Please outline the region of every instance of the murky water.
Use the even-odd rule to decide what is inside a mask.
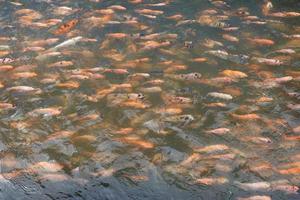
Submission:
[[[1,154],[0,200],[55,199],[144,199],[263,200],[289,200],[300,199],[300,148],[299,144],[300,132],[300,81],[300,5],[298,1],[215,1],[197,0],[191,1],[169,0],[163,1],[141,0],[113,1],[95,0],[66,0],[4,1],[0,2],[0,147]]]

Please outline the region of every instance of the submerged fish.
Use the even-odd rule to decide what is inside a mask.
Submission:
[[[187,74],[175,74],[177,75],[171,74],[166,74],[165,76],[176,80],[189,81],[196,81],[200,79],[201,79],[202,75],[199,73],[189,73]]]
[[[226,128],[218,128],[216,129],[204,131],[207,133],[210,133],[218,135],[223,135],[228,133],[229,131],[230,133],[230,129]]]
[[[227,60],[229,56],[229,53],[225,51],[221,50],[213,50],[205,52],[209,54],[225,60]]]
[[[162,97],[164,100],[166,104],[189,104],[193,103],[193,100],[191,98],[178,96],[170,95],[162,95]]]
[[[1,51],[6,50],[10,50],[10,46],[8,45],[0,45],[0,49]]]
[[[300,69],[300,18],[298,1],[274,1],[270,0],[250,1],[209,0],[205,1],[176,1],[168,0],[156,1],[130,0],[126,1],[78,0],[55,1],[51,0],[11,1],[0,0],[0,116],[1,120],[0,163],[1,197],[6,198],[13,189],[19,199],[40,198],[46,191],[49,199],[82,198],[97,189],[89,198],[100,199],[121,199],[122,194],[131,193],[127,199],[173,199],[229,199],[248,200],[295,199],[299,196],[300,154],[299,150],[300,132]],[[143,198],[135,193],[140,188]],[[114,192],[117,187],[124,193]]]
[[[118,140],[124,143],[125,143],[136,146],[142,148],[149,149],[154,148],[154,144],[151,142],[149,142],[145,140],[139,139],[141,138],[130,136],[126,136],[128,137],[123,137],[116,140]]]
[[[229,94],[222,93],[216,92],[211,92],[207,94],[208,96],[221,99],[227,100],[231,100],[234,98]]]
[[[9,64],[15,62],[15,60],[10,58],[0,58],[0,64]]]
[[[107,97],[108,101],[116,99],[114,100],[128,100],[126,99],[133,100],[142,100],[146,97],[141,93],[115,93],[107,95]]]
[[[263,195],[254,195],[256,196],[244,197],[238,197],[237,200],[271,200],[273,199],[269,196]]]
[[[196,182],[198,184],[208,185],[211,186],[216,185],[220,185],[228,183],[230,181],[227,178],[223,177],[217,177],[215,178],[205,178],[197,179]]]
[[[29,116],[33,116],[35,117],[40,116],[44,116],[46,117],[51,116],[55,116],[60,115],[62,111],[61,108],[51,107],[53,108],[39,108],[32,111],[28,113]]]
[[[52,67],[54,68],[58,67],[56,68],[65,67],[69,67],[75,64],[71,61],[58,61],[60,62],[53,63],[49,65],[48,66],[52,68]]]
[[[50,58],[56,57],[61,55],[61,53],[59,52],[53,51],[55,52],[51,52],[43,53],[35,57],[36,60],[40,61],[44,61]]]
[[[300,111],[300,104],[288,104],[287,107],[292,110],[299,111]]]
[[[230,149],[227,145],[221,144],[214,144],[216,145],[212,145],[201,147],[197,147],[193,150],[196,152],[203,153],[213,153],[226,151]]]
[[[206,53],[217,57],[223,59],[223,60],[227,60],[235,63],[242,64],[246,64],[248,63],[250,58],[249,57],[249,56],[241,54],[237,55],[238,54],[230,54],[227,52],[223,50],[213,50],[209,51],[206,51]]]
[[[251,38],[247,40],[251,41],[250,42],[256,45],[269,46],[274,45],[275,43],[273,40],[261,38]]]
[[[191,115],[174,115],[176,116],[171,116],[162,118],[162,121],[166,122],[175,123],[182,123],[184,126],[188,124],[193,121],[194,121],[194,117]]]
[[[42,92],[39,88],[35,88],[28,86],[16,86],[8,88],[7,87],[7,91],[17,93],[31,93],[40,94]]]
[[[271,189],[271,184],[267,182],[263,182],[247,183],[243,183],[236,181],[234,181],[234,185],[246,191],[264,191],[262,192],[270,191]]]
[[[232,113],[231,116],[236,119],[241,120],[258,120],[262,118],[258,115],[256,114],[236,114]]]
[[[0,102],[0,111],[3,110],[7,110],[16,108],[13,104],[9,103]]]
[[[225,70],[223,71],[219,74],[233,78],[237,78],[237,79],[241,78],[245,78],[248,77],[246,73],[240,71],[234,70]]]
[[[78,22],[78,20],[76,19],[72,19],[74,20],[71,20],[58,27],[54,32],[53,30],[53,34],[58,35],[64,34],[68,32],[75,27]]]
[[[83,39],[83,37],[81,36],[77,36],[79,37],[75,37],[67,40],[59,44],[54,47],[51,48],[47,51],[55,51],[62,48],[68,47],[74,45],[79,42],[79,41]]]
[[[272,59],[257,57],[253,57],[252,60],[260,64],[264,64],[272,66],[279,66],[284,64],[284,62],[277,59]]]

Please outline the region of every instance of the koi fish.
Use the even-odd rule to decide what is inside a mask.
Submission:
[[[149,15],[149,14],[154,15],[160,15],[164,13],[163,11],[158,10],[144,9],[139,9],[135,10],[135,11],[140,14],[144,14]]]
[[[279,66],[284,64],[284,62],[277,59],[272,59],[257,57],[253,57],[252,60],[260,64],[264,64],[272,66]]]
[[[63,67],[63,68],[72,66],[73,65],[75,64],[71,61],[60,61],[49,65],[47,66],[53,68],[58,68]]]
[[[50,116],[55,116],[60,115],[62,111],[61,108],[52,107],[50,108],[39,108],[32,111],[27,114],[30,116],[43,116],[47,117]]]
[[[224,76],[226,76],[232,78],[241,79],[239,78],[244,78],[248,77],[247,74],[244,73],[244,72],[233,70],[225,70],[220,73],[220,74]]]
[[[203,76],[199,73],[190,73],[186,74],[180,74],[176,75],[170,74],[166,74],[165,76],[176,80],[189,81],[196,81],[198,80]]]
[[[0,64],[9,64],[15,62],[15,60],[10,58],[0,58]]]
[[[46,52],[48,53],[43,53],[35,57],[36,60],[40,61],[44,61],[50,58],[56,57],[61,55],[61,53],[59,52]]]
[[[188,124],[193,121],[194,121],[194,117],[191,115],[174,115],[176,116],[171,116],[162,118],[163,123],[164,122],[177,123],[183,123],[183,127],[184,126]]]
[[[260,191],[264,192],[272,190],[271,189],[271,184],[267,182],[263,182],[247,183],[243,183],[236,181],[234,181],[234,185],[241,189],[242,189],[246,191]]]
[[[222,93],[216,92],[211,92],[207,94],[208,96],[221,99],[226,100],[230,100],[234,98],[229,94]]]
[[[237,200],[271,200],[273,199],[269,196],[263,195],[254,195],[256,196],[244,197],[238,197]]]
[[[232,42],[239,42],[239,39],[238,38],[228,34],[223,34],[222,37],[226,40]]]
[[[78,20],[76,19],[72,19],[74,20],[71,20],[65,23],[60,26],[54,31],[53,30],[53,34],[57,35],[61,35],[66,33],[68,32],[75,27],[78,22]]]
[[[211,133],[217,135],[224,135],[228,133],[229,131],[230,133],[230,129],[226,128],[218,128],[216,129],[204,131],[207,133]]]
[[[244,115],[236,114],[232,113],[231,116],[236,119],[243,120],[257,120],[262,118],[258,115],[256,114],[242,114]]]
[[[108,101],[115,100],[142,100],[146,97],[141,93],[115,93],[107,95],[107,97]]]
[[[256,45],[266,46],[270,46],[275,44],[275,42],[273,40],[261,38],[251,38],[247,40],[251,41],[249,42]]]
[[[49,51],[53,51],[63,48],[68,47],[74,45],[78,42],[82,40],[84,38],[81,36],[77,36],[79,37],[75,37],[67,40],[63,42],[48,50]]]
[[[27,78],[32,78],[37,76],[37,74],[33,72],[18,72],[20,73],[15,73],[10,76],[14,79],[15,79],[24,78],[22,79]]]
[[[212,51],[207,51],[205,52],[211,55],[215,56],[221,59],[230,61],[235,63],[242,64],[246,64],[248,63],[250,58],[249,57],[249,56],[241,54],[229,54],[228,52],[221,50],[210,50]]]
[[[39,88],[35,88],[28,86],[16,86],[8,88],[7,87],[7,91],[15,93],[29,93],[40,94],[42,92]]]
[[[65,82],[56,84],[56,87],[66,89],[76,89],[80,87],[80,84],[78,82],[72,81],[67,81],[69,82]]]
[[[300,111],[300,104],[288,104],[287,107],[292,110],[299,111]],[[298,129],[300,130],[300,128]],[[300,131],[298,132],[300,133]]]
[[[0,102],[0,110],[7,110],[16,108],[13,104],[9,103]]]
[[[137,137],[130,136],[126,136],[128,137],[125,137],[117,139],[118,140],[124,143],[127,143],[128,144],[137,146],[141,148],[149,149],[154,148],[154,144],[151,142],[146,141],[141,139]]]
[[[219,177],[215,178],[201,178],[196,180],[195,183],[200,184],[212,186],[213,185],[220,185],[228,183],[230,181],[227,178],[223,177]]]
[[[155,86],[151,87],[142,87],[139,89],[141,92],[148,93],[158,93],[163,91],[161,87]]]
[[[214,144],[216,145],[212,145],[201,147],[197,147],[193,150],[196,152],[203,153],[207,153],[207,154],[220,152],[229,150],[230,149],[227,145],[221,144]]]

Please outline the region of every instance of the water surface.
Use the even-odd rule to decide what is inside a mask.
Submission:
[[[47,0],[21,1],[0,1],[0,134],[1,168],[0,199],[14,200],[41,199],[137,199],[192,199],[289,200],[300,199],[299,189],[300,181],[300,152],[299,145],[300,123],[299,117],[300,43],[300,5],[298,1],[272,1],[272,7],[265,1],[214,1],[198,0],[190,1],[170,0],[166,1],[138,0],[119,1],[75,0],[57,1]]]

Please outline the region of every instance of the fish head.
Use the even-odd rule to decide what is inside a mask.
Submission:
[[[194,117],[191,115],[183,115],[179,117],[180,119],[180,121],[182,121],[186,123],[190,123],[188,122],[194,121]]]
[[[236,11],[237,15],[242,16],[246,16],[250,14],[247,10],[246,8],[242,8],[238,9],[237,13]]]
[[[139,100],[144,100],[145,99],[145,95],[141,93],[139,93],[138,92],[137,97]]]
[[[191,75],[195,78],[193,79],[199,79],[203,76],[199,73],[194,73]]]
[[[226,28],[231,26],[227,23],[220,21],[215,22],[212,26],[218,28]]]
[[[249,58],[249,56],[245,55],[239,55],[238,58],[239,56],[239,60],[240,64],[248,64]]]
[[[194,117],[191,115],[183,115],[181,116],[180,117],[180,121],[182,122],[181,126],[185,127],[187,125],[193,121],[194,121]]]
[[[270,9],[273,8],[273,5],[271,1],[270,0],[267,0],[263,1],[267,4],[265,4],[266,8]]]

